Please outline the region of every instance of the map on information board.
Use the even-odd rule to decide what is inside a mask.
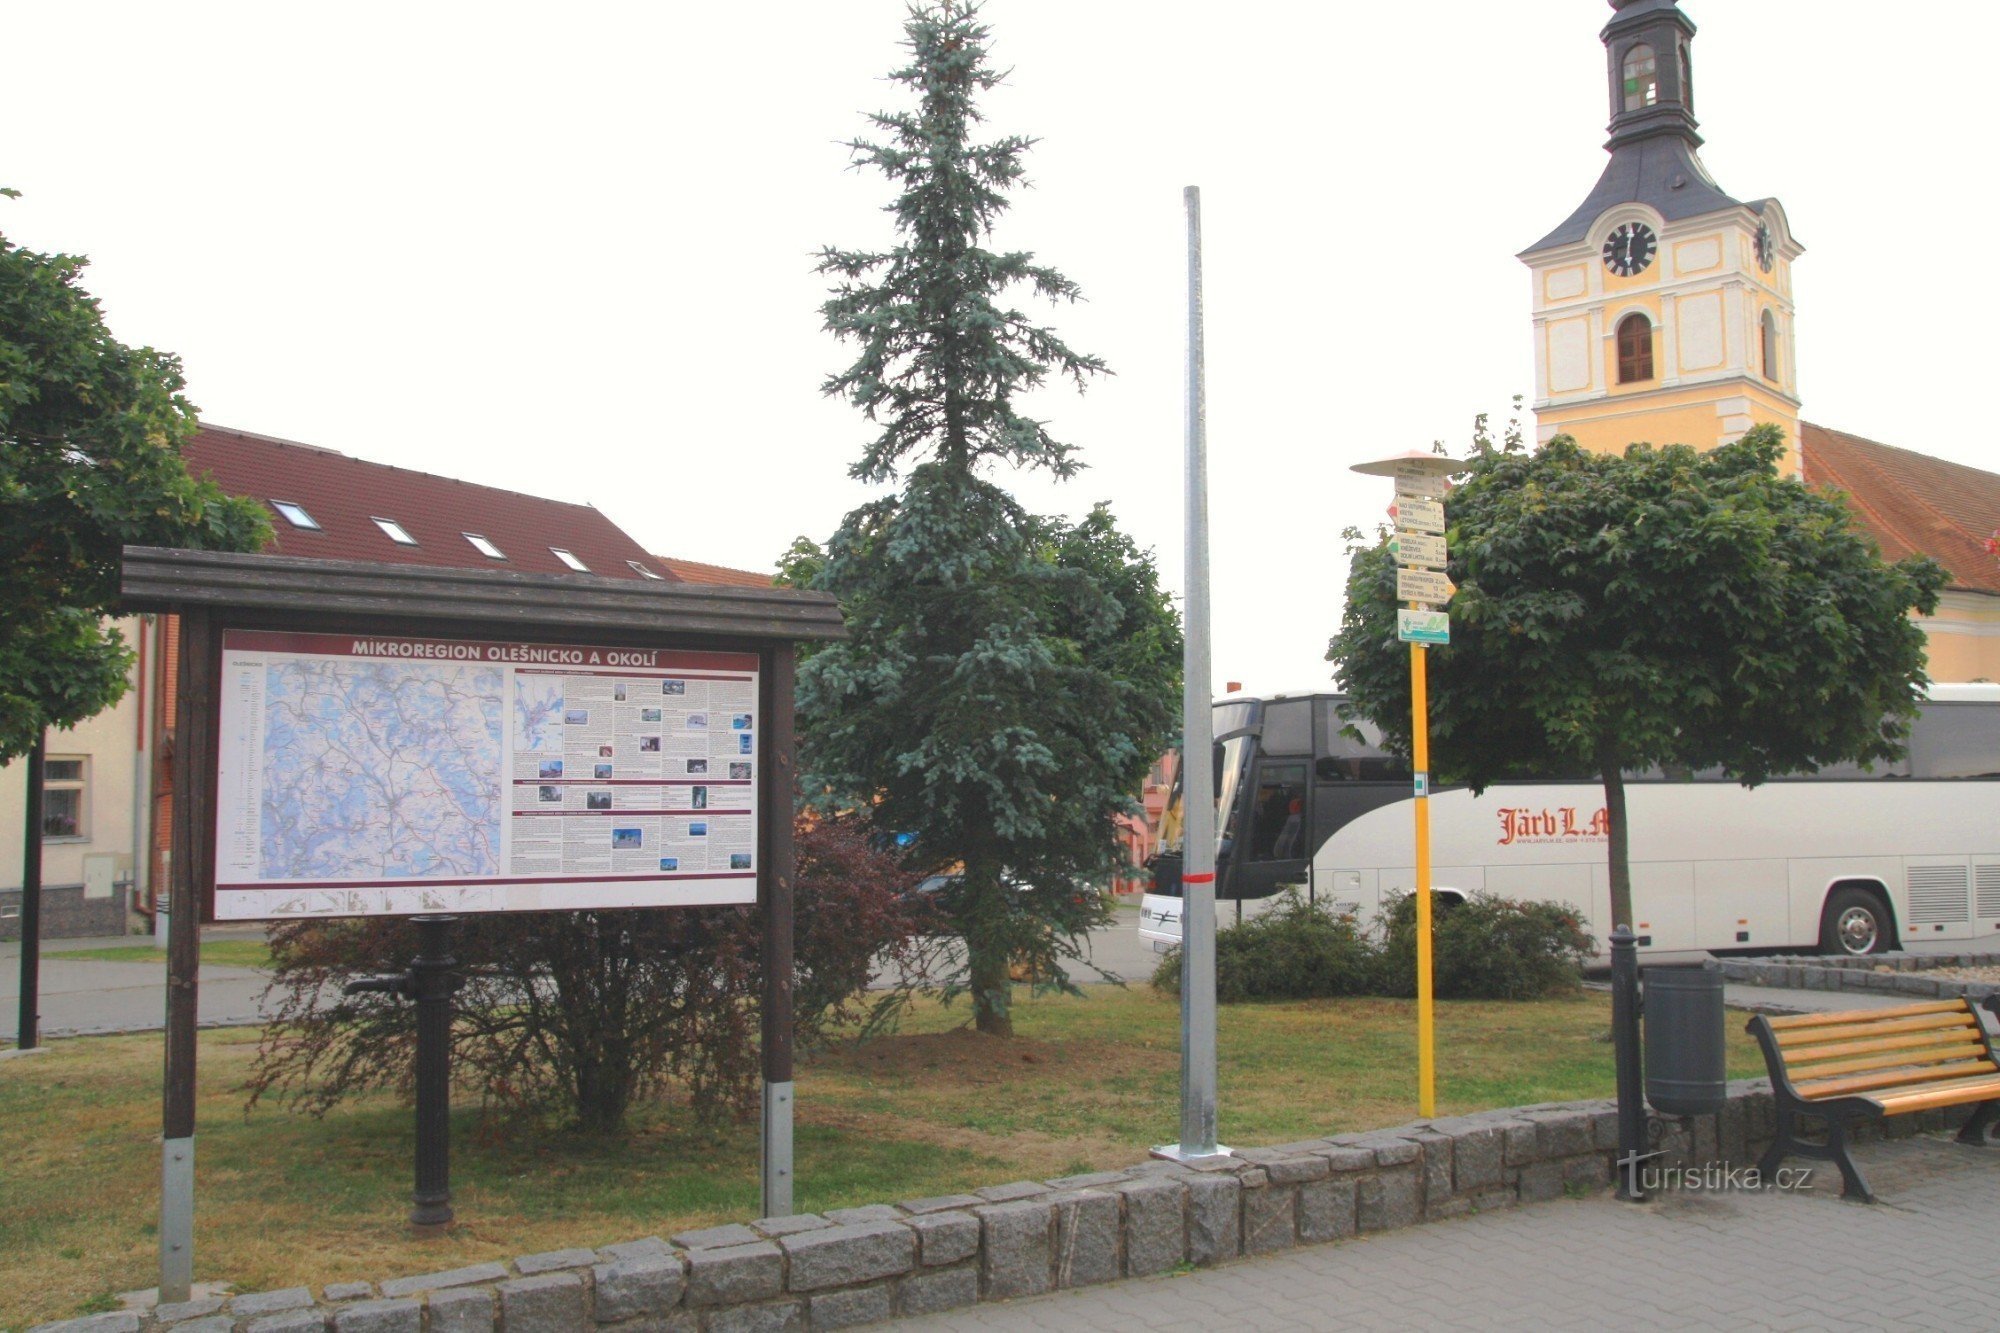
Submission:
[[[229,630],[224,636],[217,814],[216,917],[230,919],[737,903],[755,901],[758,660],[749,654]]]

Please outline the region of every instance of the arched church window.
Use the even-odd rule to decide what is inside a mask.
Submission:
[[[1650,45],[1640,44],[1629,49],[1624,60],[1623,77],[1624,110],[1631,111],[1654,105],[1659,100],[1655,52]]]
[[[1632,313],[1621,320],[1617,326],[1618,382],[1622,384],[1645,381],[1653,378],[1653,329],[1649,318],[1641,313]]]
[[[1761,350],[1762,374],[1766,379],[1776,382],[1780,379],[1778,326],[1774,311],[1766,307],[1761,316]]]

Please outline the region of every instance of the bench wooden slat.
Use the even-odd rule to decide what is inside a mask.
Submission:
[[[1931,1015],[1883,1021],[1852,1021],[1854,1016],[1850,1014],[1848,1024],[1820,1028],[1809,1033],[1789,1033],[1777,1034],[1778,1045],[1788,1054],[1798,1048],[1832,1041],[1913,1032],[1972,1027],[1977,1021],[1968,1016]]]
[[[1829,1043],[1825,1045],[1785,1050],[1786,1065],[1790,1070],[1812,1065],[1816,1071],[1826,1067],[1820,1062],[1874,1053],[1918,1049],[1947,1044],[1982,1045],[1980,1034],[1970,1026],[1957,1029],[1924,1032],[1863,1040],[1853,1040]]]
[[[1941,1107],[2000,1098],[2000,1074],[1959,1080],[1953,1083],[1870,1097],[1883,1105],[1886,1114],[1902,1114]]]
[[[1788,1061],[1788,1069],[1795,1083],[1811,1082],[1846,1073],[1904,1067],[1918,1067],[1964,1060],[1983,1060],[1986,1056],[1985,1046],[1975,1039],[1947,1045],[1935,1045],[1919,1050],[1892,1051],[1842,1060],[1825,1061],[1803,1067]]]
[[[1933,1066],[1915,1070],[1905,1069],[1799,1082],[1795,1081],[1794,1086],[1800,1097],[1808,1101],[1885,1089],[1908,1088],[1913,1091],[1940,1085],[1967,1078],[1990,1077],[2000,1079],[2000,1069],[1990,1060],[1982,1058],[1957,1064]]]
[[[2000,1051],[1968,1001],[1960,999],[1779,1018],[1752,1017],[1748,1029],[1757,1039],[1772,1080],[1777,1115],[1776,1138],[1756,1167],[1766,1179],[1788,1155],[1799,1154],[1835,1161],[1842,1175],[1844,1198],[1874,1199],[1849,1150],[1849,1133],[1857,1123],[1886,1116],[1975,1103],[1977,1107],[1958,1135],[1961,1142],[1983,1144],[2000,1114]],[[1800,1140],[1796,1128],[1802,1116],[1822,1119],[1828,1130],[1824,1146]]]
[[[1782,1033],[1796,1030],[1851,1022],[1860,1017],[1877,1016],[1890,1020],[1929,1013],[1966,1012],[1966,1007],[1961,1000],[1924,1002],[1876,1009],[1772,1017],[1767,1020],[1772,1031]]]

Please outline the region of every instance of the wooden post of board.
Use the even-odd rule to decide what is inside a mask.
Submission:
[[[768,650],[764,655],[759,706],[764,741],[757,779],[761,828],[758,852],[758,900],[765,924],[762,952],[764,987],[761,1021],[763,1084],[760,1148],[762,1216],[789,1216],[793,1206],[793,1019],[794,751],[795,648],[787,643]]]
[[[193,1275],[194,1149],[199,938],[203,906],[203,880],[211,871],[212,785],[203,774],[213,772],[218,637],[213,612],[192,606],[182,611],[173,769],[172,845],[167,974],[159,1297],[162,1304],[189,1300]]]

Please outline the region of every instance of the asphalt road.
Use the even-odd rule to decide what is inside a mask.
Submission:
[[[129,946],[143,950],[154,942],[148,937],[134,937],[46,941],[40,956],[40,1035],[53,1038],[106,1032],[155,1029],[164,1027],[165,962],[115,962],[64,958],[66,950]],[[198,1021],[207,1026],[226,1026],[259,1022],[259,1001],[266,975],[254,969],[203,965],[199,972]],[[0,1038],[11,1042],[19,1030],[19,943],[0,944]],[[241,938],[244,932],[238,927],[206,938]]]
[[[118,962],[64,958],[68,950],[124,946],[142,950],[154,943],[149,937],[44,941],[40,970],[40,1034],[49,1038],[164,1027],[165,971],[163,962]],[[200,969],[198,1006],[199,1020],[205,1026],[251,1025],[259,1021],[265,975],[255,969],[207,965]],[[1121,905],[1114,925],[1091,936],[1087,948],[1091,964],[1108,976],[1141,983],[1152,973],[1157,956],[1136,938],[1137,906]],[[20,944],[8,943],[0,946],[0,1039],[11,1042],[18,1029]],[[261,930],[237,926],[207,929],[204,939],[257,937]],[[1075,980],[1087,984],[1101,979],[1089,968],[1076,968]]]

